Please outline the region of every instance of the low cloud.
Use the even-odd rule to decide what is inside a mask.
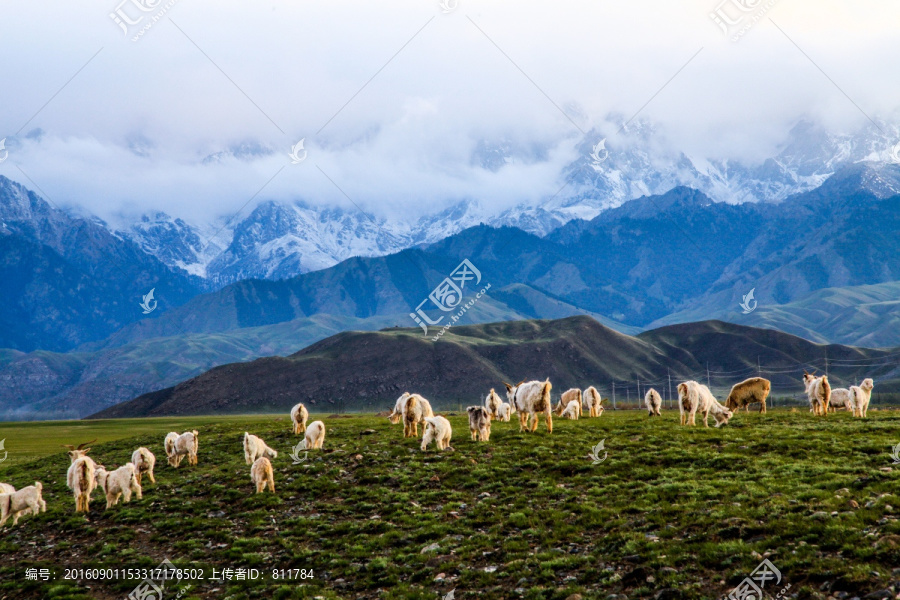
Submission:
[[[22,171],[55,202],[114,220],[157,209],[201,223],[232,214],[252,199],[303,199],[309,203],[360,207],[380,215],[416,215],[468,197],[494,209],[549,197],[559,189],[561,168],[574,159],[582,134],[595,128],[616,144],[616,126],[636,113],[659,126],[653,149],[661,153],[683,151],[693,156],[760,161],[775,152],[793,123],[807,117],[837,131],[855,130],[871,118],[895,118],[900,81],[886,76],[897,58],[899,6],[875,2],[779,2],[737,42],[727,40],[709,17],[717,2],[568,3],[554,8],[532,1],[479,3],[462,0],[453,12],[442,15],[438,2],[407,2],[303,4],[283,1],[249,5],[232,1],[178,3],[137,42],[131,42],[109,17],[117,3],[94,2],[89,8],[64,2],[4,6],[0,32],[11,52],[0,66],[4,102],[0,136],[9,138],[10,159],[0,165],[0,173],[35,188]],[[485,165],[478,158],[493,147],[513,155],[508,165]],[[309,155],[302,164],[290,165],[289,148],[303,137]]]

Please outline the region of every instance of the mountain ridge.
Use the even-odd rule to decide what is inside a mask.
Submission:
[[[361,410],[369,412],[391,408],[396,397],[406,391],[421,393],[439,410],[481,403],[489,388],[501,389],[504,381],[550,378],[554,385],[554,400],[565,388],[592,385],[611,390],[610,381],[657,383],[667,376],[674,381],[694,377],[703,366],[727,373],[745,372],[763,356],[775,389],[799,391],[802,369],[828,355],[834,358],[880,360],[890,352],[837,345],[820,345],[780,332],[740,326],[717,321],[672,326],[630,337],[605,327],[588,317],[573,317],[553,321],[517,321],[464,326],[452,329],[437,342],[426,341],[413,329],[338,333],[287,357],[260,358],[251,362],[220,366],[170,388],[153,392],[93,414],[90,418],[267,412],[286,412],[297,402],[304,402],[312,411]],[[861,375],[878,377],[881,387],[900,373],[897,363],[887,367],[856,366],[831,371],[836,386]],[[746,375],[718,381],[713,387],[719,394]]]
[[[4,280],[5,292],[0,299],[0,346],[23,350],[67,350],[79,344],[106,337],[123,326],[146,318],[139,304],[150,289],[159,288],[154,306],[163,311],[168,307],[178,306],[200,292],[200,280],[172,269],[128,240],[122,240],[92,220],[71,217],[20,184],[0,175],[0,279]]]
[[[663,133],[652,123],[638,121],[625,126],[615,138],[607,132],[626,120],[620,115],[610,115],[603,124],[589,131],[575,143],[576,158],[562,168],[559,177],[562,188],[557,195],[495,211],[485,207],[482,198],[448,199],[444,206],[413,219],[379,217],[357,211],[313,206],[300,193],[291,201],[262,200],[241,222],[219,226],[221,244],[211,249],[196,246],[191,242],[204,231],[213,229],[209,222],[194,227],[171,217],[155,231],[135,225],[124,224],[118,231],[171,266],[205,276],[213,288],[247,277],[287,278],[333,265],[353,255],[377,256],[436,241],[480,223],[496,227],[514,226],[541,237],[576,218],[589,219],[638,197],[661,195],[680,185],[697,189],[715,201],[729,204],[780,202],[793,195],[816,189],[844,167],[863,162],[891,163],[893,142],[900,137],[900,126],[892,123],[868,124],[850,133],[833,133],[810,121],[795,123],[774,155],[757,163],[689,156],[683,152],[660,152],[654,141]],[[481,140],[473,147],[471,164],[494,173],[508,164],[546,161],[546,148],[521,147],[508,140]],[[592,157],[593,147],[601,141],[608,143],[602,163]],[[253,160],[260,152],[229,151],[236,159]],[[279,212],[283,227],[274,227],[263,215]],[[182,250],[176,253],[158,243],[163,239]]]

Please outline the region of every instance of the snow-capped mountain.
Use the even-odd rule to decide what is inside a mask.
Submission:
[[[715,201],[736,204],[748,202],[780,202],[790,196],[817,188],[838,168],[861,161],[899,162],[900,127],[895,124],[870,124],[853,134],[835,134],[809,122],[797,123],[776,155],[756,165],[662,151],[658,141],[664,135],[651,123],[636,121],[618,131],[592,130],[576,144],[578,157],[560,172],[560,192],[535,204],[523,204],[501,211],[491,212],[477,199],[458,200],[448,207],[414,220],[380,218],[354,210],[318,206],[300,199],[290,203],[262,201],[249,215],[226,226],[213,223],[193,225],[163,213],[151,214],[117,232],[167,264],[205,278],[213,288],[249,277],[280,279],[331,266],[353,255],[382,256],[415,245],[430,244],[478,223],[514,226],[542,236],[576,218],[588,220],[633,198],[662,194],[677,186],[687,186],[703,192]],[[528,164],[547,160],[547,149],[503,139],[476,143],[471,158],[471,164],[494,172],[510,164]],[[249,143],[228,151],[229,155],[252,156],[269,151]]]
[[[116,232],[119,236],[134,241],[145,251],[169,265],[205,278],[213,288],[246,278],[282,279],[329,267],[352,256],[379,256],[417,245],[433,243],[488,219],[481,205],[474,201],[461,201],[441,211],[410,222],[391,221],[355,210],[312,206],[299,200],[290,204],[271,201],[263,201],[245,218],[232,227],[219,224],[201,229],[162,212],[143,216],[140,221]]]
[[[157,212],[150,215],[144,215],[138,222],[134,223],[126,230],[117,232],[120,236],[130,239],[136,243],[146,252],[156,257],[169,266],[178,268],[200,277],[207,278],[207,265],[222,252],[231,236],[231,231],[220,227],[216,229],[210,227],[208,231],[202,231],[197,227],[190,225],[180,218],[175,218],[163,212]]]
[[[418,220],[414,223],[381,219],[359,211],[336,208],[315,208],[299,200],[291,205],[269,201],[259,205],[234,229],[231,242],[207,267],[208,275],[220,285],[247,278],[283,279],[303,273],[324,269],[353,256],[371,256],[386,255],[411,246],[433,243],[478,222],[479,205],[473,203],[461,202],[441,212]]]
[[[569,187],[543,209],[565,221],[571,220],[576,210],[579,218],[589,218],[637,197],[662,194],[676,186],[687,186],[701,191],[715,201],[737,204],[748,202],[780,202],[792,195],[809,191],[818,187],[841,167],[862,162],[900,162],[896,148],[900,139],[900,126],[893,124],[871,124],[852,134],[834,134],[810,122],[800,122],[790,131],[786,141],[777,154],[759,164],[749,165],[734,161],[689,156],[681,152],[667,157],[654,147],[654,139],[661,134],[652,124],[640,123],[630,125],[619,134],[604,135],[597,131],[589,132],[578,147],[581,157],[566,167],[563,176]],[[523,206],[509,212],[511,218],[519,213],[527,214],[534,208]],[[549,232],[531,229],[535,234],[544,235]]]

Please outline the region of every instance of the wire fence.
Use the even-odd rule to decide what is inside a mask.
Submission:
[[[766,407],[808,407],[809,403],[802,380],[805,371],[829,375],[833,388],[856,386],[867,376],[875,379],[876,386],[870,404],[878,406],[900,406],[900,385],[893,385],[879,392],[879,379],[900,379],[900,352],[871,358],[849,359],[833,359],[825,358],[805,363],[795,361],[794,365],[781,364],[766,366],[759,359],[756,364],[733,370],[715,370],[708,368],[696,372],[671,371],[651,377],[635,377],[632,381],[616,380],[577,383],[585,388],[591,384],[599,391],[607,408],[618,410],[644,409],[644,396],[651,387],[661,395],[664,408],[677,409],[677,385],[683,381],[694,380],[707,385],[716,397],[723,403],[733,385],[753,376],[766,377],[772,384]],[[370,398],[364,401],[337,399],[325,409],[338,414],[360,412],[377,412],[392,409],[395,398]],[[470,400],[440,399],[433,403],[436,409],[463,411],[466,406],[483,403],[483,395],[474,394]],[[558,402],[560,395],[567,387],[554,385],[553,402]],[[506,400],[505,393],[501,393],[501,399]]]
[[[773,383],[766,406],[808,406],[808,400],[802,380],[804,372],[814,372],[818,375],[829,375],[832,379],[832,388],[857,385],[866,377],[875,377],[861,372],[873,372],[884,376],[900,369],[900,352],[875,358],[851,359],[825,359],[789,366],[764,366],[758,361],[757,365],[733,370],[706,370],[686,374],[680,371],[677,375],[670,370],[663,376],[657,376],[653,379],[642,379],[637,377],[632,381],[613,380],[608,382],[594,385],[612,409],[630,409],[643,408],[644,395],[651,388],[658,391],[666,408],[677,408],[677,385],[683,381],[694,380],[707,385],[715,396],[724,399],[733,385],[751,377],[765,377]],[[872,404],[900,404],[900,389],[884,392],[873,391]]]

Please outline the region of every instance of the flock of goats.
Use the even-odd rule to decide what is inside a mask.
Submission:
[[[534,380],[513,385],[506,383],[507,403],[492,388],[482,406],[469,406],[467,410],[472,441],[489,441],[491,420],[509,421],[513,412],[519,415],[520,431],[537,431],[539,415],[544,414],[548,432],[552,432],[552,414],[576,421],[585,411],[592,417],[602,416],[603,400],[595,387],[569,389],[562,394],[556,408],[551,403],[551,382]],[[121,497],[128,503],[133,492],[140,499],[142,495],[141,479],[145,475],[154,483],[155,456],[147,447],[141,447],[134,451],[130,462],[110,472],[88,457],[88,442],[77,447],[66,445],[71,464],[67,472],[67,484],[74,494],[76,512],[88,512],[92,493],[98,486],[105,492],[107,509],[116,505]],[[682,382],[677,386],[681,425],[695,425],[695,414],[702,413],[706,427],[711,412],[718,427],[726,423],[741,406],[749,411],[749,404],[760,403],[760,412],[766,412],[766,403],[771,387],[770,381],[761,377],[753,377],[733,386],[724,404],[720,404],[707,387],[695,381]],[[398,398],[389,417],[392,424],[404,423],[404,437],[418,437],[418,424],[425,425],[420,449],[424,452],[433,441],[440,451],[450,448],[452,430],[450,422],[443,416],[435,415],[429,402],[420,395],[406,392]],[[827,377],[805,373],[803,378],[812,413],[819,415],[842,408],[853,412],[854,417],[866,417],[874,382],[867,378],[858,386],[832,389]],[[41,481],[17,491],[10,484],[0,483],[0,528],[12,516],[15,526],[20,516],[46,511]],[[278,453],[257,436],[245,432],[243,440],[244,457],[257,493],[275,491],[272,462]],[[177,469],[185,456],[191,466],[198,463],[199,433],[195,430],[180,434],[170,431],[163,442],[168,464]],[[303,403],[295,405],[290,413],[294,434],[306,434],[296,449],[322,449],[325,437],[325,423],[316,420],[307,426],[309,414]],[[652,388],[645,393],[644,403],[651,417],[660,415],[662,397]]]

